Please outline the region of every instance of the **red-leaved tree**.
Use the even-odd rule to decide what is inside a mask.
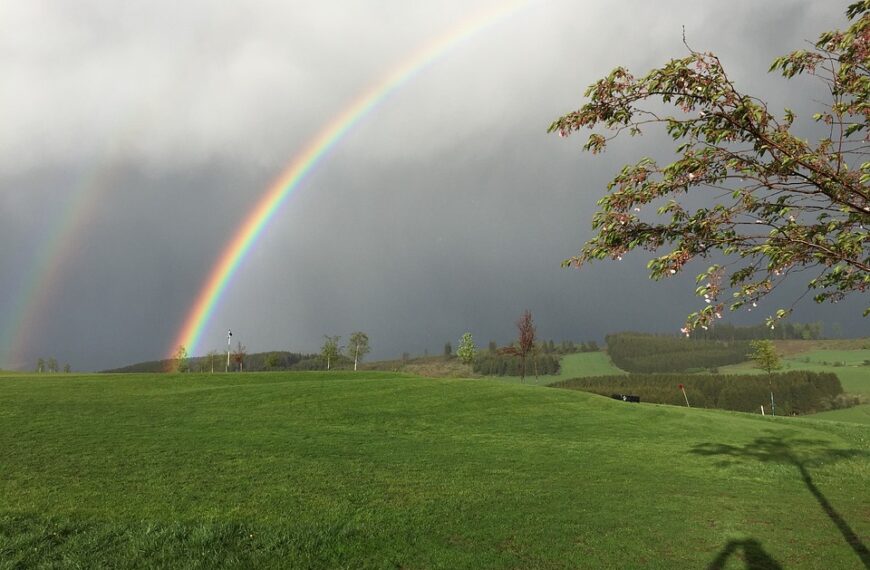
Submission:
[[[516,343],[502,349],[502,353],[516,356],[520,358],[520,365],[521,381],[524,380],[526,367],[526,360],[530,355],[534,355],[536,335],[536,330],[530,310],[525,310],[521,317],[516,323],[518,330],[518,339]],[[537,369],[535,364],[535,375],[537,378]]]

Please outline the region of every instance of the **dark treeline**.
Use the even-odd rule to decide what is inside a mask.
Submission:
[[[539,352],[546,354],[561,354],[559,355],[569,354],[591,352],[596,352],[600,350],[596,341],[592,341],[575,343],[574,341],[566,340],[557,343],[552,340],[544,341],[539,344]]]
[[[656,335],[627,332],[608,335],[606,338],[608,354],[615,365],[623,370],[634,373],[657,373],[710,369],[746,361],[751,350],[747,341],[735,341],[703,340],[665,335]]]
[[[746,412],[760,412],[760,406],[764,404],[766,413],[770,413],[770,389],[768,375],[744,375],[632,374],[627,376],[612,376],[579,378],[553,383],[553,387],[585,391],[607,396],[616,393],[638,395],[642,402],[658,403],[685,406],[686,402],[678,385],[684,385],[691,407],[714,408]],[[785,373],[775,374],[770,377],[778,415],[806,414],[849,406],[858,403],[843,394],[841,383],[835,374],[806,371],[791,371]]]
[[[478,374],[501,376],[520,376],[521,364],[520,357],[502,354],[497,352],[480,352],[473,361],[473,371]],[[526,376],[534,376],[537,370],[537,375],[551,375],[558,374],[560,369],[559,357],[549,354],[539,354],[535,357],[527,357],[526,362]]]
[[[555,354],[560,355],[601,351],[596,341],[581,342],[577,342],[570,340],[564,340],[558,343],[552,340],[542,341],[535,344],[538,354]],[[490,354],[497,353],[499,349],[495,341],[490,341],[486,351]]]
[[[728,323],[721,323],[706,330],[699,329],[692,332],[692,337],[699,339],[728,341],[743,340],[761,340],[765,339],[780,340],[816,340],[821,338],[822,326],[821,322],[800,324],[785,321],[778,323],[773,330],[768,325],[761,324],[754,326],[738,326]]]
[[[320,355],[297,353],[282,351],[275,351],[262,353],[244,354],[243,371],[294,370],[318,370],[325,369],[325,364]],[[217,372],[225,372],[227,361],[226,351],[212,355],[186,358],[182,368],[189,372],[211,372],[212,368]],[[179,363],[172,360],[160,360],[139,363],[119,368],[102,371],[108,373],[157,373],[175,369]],[[231,372],[238,371],[238,365],[232,357],[229,368]]]

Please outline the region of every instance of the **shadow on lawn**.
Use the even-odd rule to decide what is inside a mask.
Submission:
[[[791,464],[797,469],[806,487],[816,499],[822,509],[838,529],[846,542],[854,551],[866,568],[870,569],[870,551],[847,522],[833,507],[813,481],[807,467],[851,458],[867,456],[866,452],[859,450],[845,449],[832,449],[824,447],[830,443],[821,440],[795,439],[787,441],[780,437],[770,436],[757,438],[752,442],[743,446],[707,443],[697,445],[691,452],[699,455],[710,456],[728,456],[740,459],[748,459],[772,463]],[[759,542],[752,540],[730,542],[709,568],[714,569],[721,568],[730,553],[723,555],[734,542],[732,550],[742,545],[746,553],[747,568],[781,568],[778,564],[761,551],[775,566],[752,566],[749,559],[750,553],[749,543],[753,543],[753,548],[760,548]],[[794,451],[799,448],[803,458]]]
[[[782,570],[782,566],[768,554],[764,550],[759,542],[753,539],[747,539],[743,540],[735,540],[729,541],[707,568],[707,570],[724,570],[729,558],[734,555],[740,556],[740,551],[742,548],[742,557],[746,564],[746,570]]]

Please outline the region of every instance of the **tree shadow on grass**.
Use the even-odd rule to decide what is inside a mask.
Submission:
[[[705,456],[723,456],[771,463],[790,464],[796,468],[808,490],[816,499],[822,509],[838,529],[846,542],[854,551],[866,568],[870,569],[870,551],[844,518],[838,513],[812,480],[807,467],[857,457],[865,457],[869,454],[865,451],[849,449],[829,449],[829,442],[820,440],[798,439],[787,440],[776,436],[768,436],[759,438],[743,446],[734,446],[725,444],[703,443],[694,447],[692,453]],[[749,548],[744,544],[744,549],[747,553],[747,568],[756,568],[749,565]],[[796,452],[794,448],[800,448],[801,456]],[[710,569],[723,567],[711,565]],[[758,568],[767,568],[767,566],[758,566]],[[736,541],[740,542],[758,542],[752,541]]]
[[[726,545],[718,554],[708,567],[707,570],[723,570],[730,557],[735,555],[741,557],[745,562],[746,570],[782,570],[782,566],[765,551],[757,540],[753,539],[746,539],[744,540],[731,540]]]

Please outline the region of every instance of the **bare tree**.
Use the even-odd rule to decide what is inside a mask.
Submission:
[[[236,349],[233,353],[233,360],[238,364],[239,372],[243,372],[243,365],[247,350],[245,346],[239,341]]]
[[[521,381],[524,380],[526,369],[526,360],[530,354],[534,358],[536,330],[530,310],[526,310],[521,317],[516,323],[518,330],[518,339],[516,343],[502,349],[503,353],[520,357],[520,363]],[[535,374],[537,378],[536,361],[535,364]]]

